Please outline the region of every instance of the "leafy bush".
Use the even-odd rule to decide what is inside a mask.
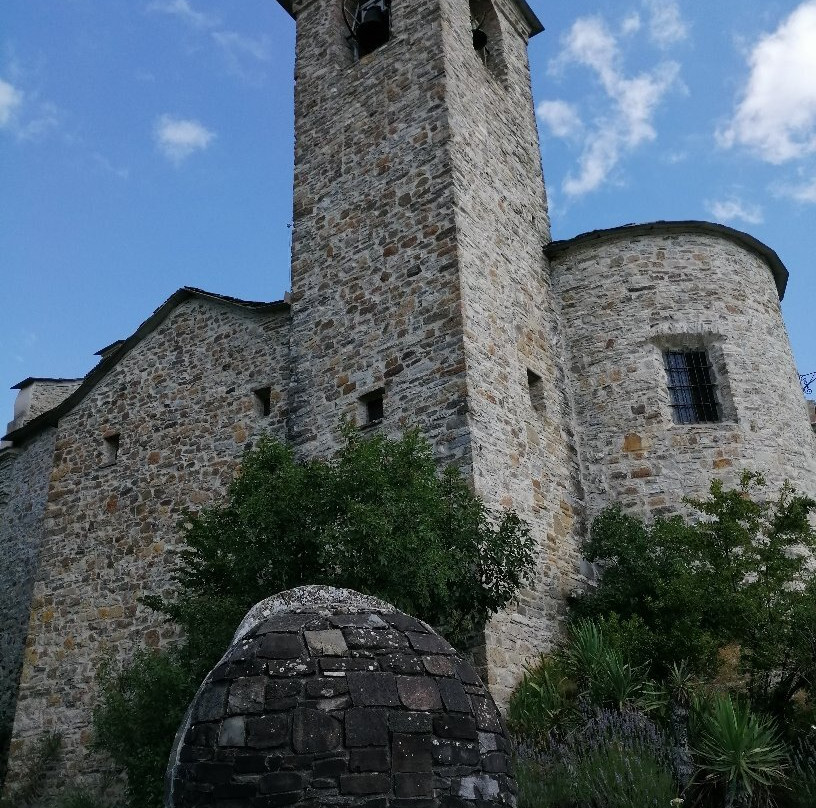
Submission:
[[[175,570],[176,588],[173,599],[150,596],[144,601],[182,627],[185,640],[171,652],[141,653],[125,668],[102,667],[102,701],[94,717],[96,743],[127,771],[129,800],[132,808],[157,808],[161,803],[162,781],[174,734],[198,684],[227,647],[238,624],[251,605],[277,592],[305,584],[335,585],[378,596],[437,627],[452,643],[461,645],[513,596],[534,562],[528,529],[512,511],[490,513],[453,468],[439,473],[428,443],[414,431],[395,441],[379,436],[366,440],[347,430],[347,442],[332,461],[299,461],[289,448],[266,438],[245,458],[224,505],[186,516],[180,526],[185,543]]]
[[[628,648],[636,664],[651,664],[656,675],[664,676],[674,664],[685,661],[695,673],[714,676],[721,664],[720,653],[729,646],[737,651],[738,680],[732,684],[743,684],[754,701],[781,716],[792,709],[792,697],[816,680],[816,582],[807,570],[807,552],[816,549],[816,539],[807,518],[816,505],[810,498],[798,496],[786,485],[775,502],[759,500],[765,482],[757,474],[745,474],[739,489],[727,490],[716,480],[706,500],[687,500],[700,514],[700,520],[690,525],[677,517],[648,525],[614,507],[603,512],[594,523],[584,551],[589,560],[598,563],[603,571],[598,587],[574,598],[570,606],[576,617],[615,619],[629,627]]]
[[[31,748],[26,753],[21,770],[21,776],[18,782],[12,787],[8,789],[5,795],[0,801],[0,808],[27,808],[38,799],[42,792],[50,765],[60,755],[62,744],[62,735],[58,732],[51,732],[40,736]]]

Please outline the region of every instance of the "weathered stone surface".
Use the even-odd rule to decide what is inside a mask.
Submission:
[[[515,805],[512,782],[496,791],[490,791],[508,771],[507,741],[499,734],[477,732],[477,725],[490,723],[497,714],[487,691],[479,681],[465,685],[455,676],[455,669],[470,670],[453,649],[440,658],[450,662],[450,677],[436,678],[427,672],[402,676],[383,669],[394,665],[393,643],[408,645],[407,634],[416,628],[415,622],[397,613],[387,604],[362,606],[354,593],[307,586],[280,596],[275,627],[285,624],[298,629],[283,633],[305,650],[299,662],[309,669],[298,683],[274,678],[278,662],[268,657],[270,631],[257,631],[273,620],[257,606],[252,613],[257,625],[246,619],[224,659],[240,659],[246,664],[263,652],[268,674],[225,682],[216,676],[218,665],[199,690],[184,725],[179,730],[167,774],[167,808],[203,808],[231,804],[296,806],[300,808],[379,806],[383,808],[439,808],[453,800],[462,808],[495,808]],[[337,627],[331,641],[336,649],[363,630],[394,633],[392,640],[367,648],[366,663],[375,670],[321,672],[309,655],[326,652],[325,640],[308,641],[309,628],[321,617]],[[283,609],[310,619],[282,621]],[[285,657],[294,646],[290,642],[276,645]],[[440,693],[440,682],[451,706],[466,711],[451,711]],[[421,633],[428,639],[438,636],[426,626]],[[354,661],[347,657],[317,657],[339,661]]]

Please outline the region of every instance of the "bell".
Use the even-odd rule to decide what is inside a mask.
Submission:
[[[482,51],[487,47],[488,41],[488,37],[485,31],[480,28],[473,29],[473,46],[476,51]]]
[[[379,2],[360,8],[359,21],[355,29],[355,36],[357,41],[359,56],[362,57],[372,52],[387,42],[390,36],[389,16],[387,11]]]

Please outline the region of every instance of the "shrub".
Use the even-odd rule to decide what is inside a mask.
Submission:
[[[700,520],[690,524],[677,517],[648,525],[615,507],[605,510],[594,522],[584,551],[589,560],[600,564],[604,572],[597,587],[571,600],[573,616],[609,620],[611,616],[630,628],[627,642],[635,664],[651,664],[656,675],[665,676],[673,665],[685,661],[695,673],[713,676],[720,665],[719,652],[728,647],[736,649],[739,672],[752,700],[781,717],[793,709],[793,697],[816,680],[816,582],[807,571],[807,552],[816,549],[816,539],[807,518],[816,505],[812,499],[795,495],[787,484],[773,503],[758,499],[765,482],[757,474],[744,474],[740,488],[728,491],[716,480],[706,500],[687,500],[700,514]]]
[[[125,668],[102,667],[102,699],[93,719],[97,746],[105,749],[126,772],[131,808],[158,808],[161,804],[162,781],[174,734],[199,683],[227,647],[238,624],[251,605],[280,591],[304,584],[323,584],[349,588],[384,599],[432,624],[459,647],[495,612],[509,601],[533,565],[532,543],[527,528],[512,511],[489,512],[454,468],[438,472],[429,444],[414,431],[395,441],[379,436],[363,441],[355,431],[346,431],[346,443],[331,461],[301,461],[284,445],[266,438],[246,457],[223,505],[185,516],[180,525],[185,544],[177,558],[175,594],[170,600],[153,595],[143,600],[183,628],[184,641],[171,652],[140,653]]]

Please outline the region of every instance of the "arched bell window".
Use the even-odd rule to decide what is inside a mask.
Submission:
[[[389,41],[391,34],[391,0],[342,0],[343,15],[350,34],[349,38],[357,58],[362,58],[376,50]]]
[[[504,58],[502,34],[499,19],[491,0],[470,0],[470,13],[473,43],[474,49],[485,66],[491,73],[500,78],[504,77],[506,67]]]

